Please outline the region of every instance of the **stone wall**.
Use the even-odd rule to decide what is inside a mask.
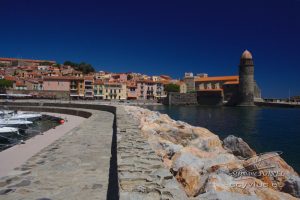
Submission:
[[[197,94],[195,93],[180,93],[170,92],[167,97],[167,98],[164,99],[163,104],[168,105],[188,105],[197,104]]]
[[[70,97],[70,92],[68,91],[58,91],[40,90],[7,90],[6,93],[9,94],[30,94],[34,96],[34,97],[43,98],[48,98],[65,99],[69,99]]]
[[[221,91],[198,91],[197,94],[197,100],[198,104],[203,105],[222,105],[223,103],[223,92]]]

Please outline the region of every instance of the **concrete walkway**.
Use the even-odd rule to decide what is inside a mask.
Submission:
[[[111,150],[114,116],[110,113],[101,111],[89,110],[84,110],[91,112],[93,115],[78,126],[32,157],[22,166],[15,170],[13,175],[6,177],[0,179],[0,199],[6,200],[29,199],[83,199],[107,199],[107,194],[109,182],[109,173],[111,154]]]
[[[65,119],[65,123],[58,126],[45,132],[41,135],[37,135],[25,141],[25,144],[19,144],[4,150],[0,152],[0,178],[6,176],[10,175],[11,172],[14,173],[14,169],[20,166],[26,162],[30,158],[36,154],[44,148],[52,143],[77,126],[85,120],[85,118],[80,117],[72,115],[61,114],[51,113],[41,113]]]

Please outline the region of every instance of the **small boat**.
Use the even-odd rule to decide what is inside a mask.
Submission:
[[[33,124],[33,122],[25,120],[17,119],[0,119],[0,126],[7,127],[14,127],[23,129],[27,129],[29,125]]]
[[[0,127],[0,136],[9,137],[14,134],[18,134],[18,130],[19,132],[18,128],[8,127]]]
[[[42,116],[41,114],[31,113],[19,113],[12,115],[9,119],[15,120],[19,119],[24,120],[33,121],[41,118]]]
[[[0,110],[0,116],[10,115],[14,113],[16,111],[10,110]]]

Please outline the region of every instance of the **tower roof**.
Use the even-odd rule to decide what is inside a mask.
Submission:
[[[241,58],[242,59],[252,59],[252,54],[247,50],[245,50],[242,55]]]

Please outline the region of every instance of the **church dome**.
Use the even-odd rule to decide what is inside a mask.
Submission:
[[[241,58],[242,59],[252,59],[252,54],[247,50],[245,50],[242,55]]]

